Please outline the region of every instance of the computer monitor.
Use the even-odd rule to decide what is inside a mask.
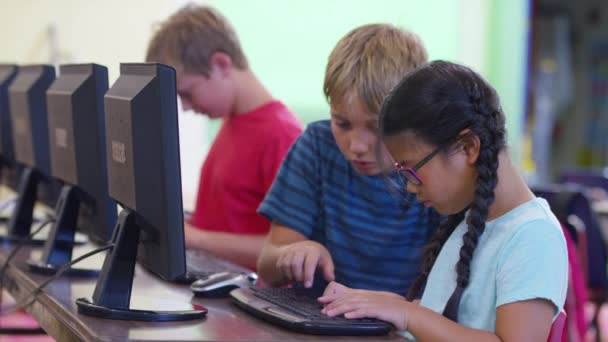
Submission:
[[[50,177],[50,164],[46,97],[45,93],[48,88],[55,78],[54,66],[46,65],[21,66],[16,77],[8,89],[9,110],[12,129],[16,163],[24,167],[19,181],[17,201],[9,222],[8,235],[0,237],[5,241],[29,236],[33,217],[33,208],[37,199],[42,199],[49,206],[54,206],[60,189],[60,183]],[[31,240],[36,243],[45,242],[42,240]]]
[[[14,190],[17,190],[18,180],[19,173],[15,163],[15,155],[12,131],[12,125],[9,112],[8,95],[8,89],[18,73],[18,66],[11,64],[0,64],[0,174],[0,182],[4,185],[9,187]]]
[[[71,261],[76,227],[89,235],[90,238],[99,242],[110,241],[117,215],[116,203],[109,197],[105,147],[104,95],[108,88],[108,73],[106,67],[94,64],[60,65],[60,75],[46,92],[50,143],[51,175],[64,183],[56,210],[56,219],[45,245],[41,261],[29,261],[30,270],[43,273],[53,273],[64,264]],[[99,270],[72,268],[68,273],[80,276],[87,275],[96,276]]]
[[[8,93],[8,88],[16,77],[18,70],[18,66],[7,64],[0,64],[0,162],[13,164],[15,159],[14,154],[15,154],[12,134],[11,119],[9,114]]]
[[[110,196],[123,207],[112,240],[115,245],[107,255],[91,301],[81,298],[76,301],[80,313],[114,319],[157,321],[194,319],[203,317],[206,311],[202,308],[188,304],[188,309],[181,311],[134,310],[129,308],[135,264],[136,260],[147,269],[165,280],[175,281],[186,273],[185,249],[182,205],[175,69],[161,64],[120,64],[120,76],[105,95],[106,147]]]

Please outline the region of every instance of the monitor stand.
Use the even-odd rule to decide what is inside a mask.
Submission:
[[[33,212],[37,197],[38,184],[44,180],[43,176],[39,171],[34,168],[25,167],[19,181],[17,198],[6,229],[6,233],[0,236],[0,243],[9,243],[24,244],[38,246],[44,245],[48,237],[27,239],[31,232],[32,223],[36,221],[33,216]],[[86,243],[88,239],[83,239],[81,235],[77,235],[75,244],[80,245]]]
[[[52,275],[56,273],[58,269],[72,260],[72,253],[75,242],[75,237],[80,205],[83,195],[76,186],[69,185],[64,185],[59,196],[55,210],[56,215],[56,219],[46,240],[42,256],[40,260],[28,260],[27,264],[30,271],[41,274]],[[69,276],[88,277],[96,277],[101,270],[95,269],[69,268],[64,274]]]
[[[45,243],[45,239],[36,239],[24,240],[29,236],[33,220],[33,209],[36,201],[38,184],[41,180],[42,176],[39,171],[32,168],[24,168],[19,181],[18,190],[18,194],[14,209],[9,220],[6,235],[0,235],[0,242],[11,243],[24,241],[23,243],[40,246]]]
[[[188,309],[176,311],[139,310],[129,309],[135,267],[137,256],[137,248],[139,243],[140,227],[135,221],[135,213],[128,209],[123,209],[120,214],[113,235],[114,247],[107,255],[93,294],[92,302],[84,298],[80,298],[76,300],[79,313],[87,315],[119,320],[152,321],[176,321],[200,319],[206,315],[207,311],[204,307],[192,303]]]

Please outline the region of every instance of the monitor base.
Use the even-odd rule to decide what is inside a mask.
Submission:
[[[47,242],[48,236],[43,238],[39,238],[35,237],[31,239],[26,239],[28,236],[24,237],[13,235],[0,235],[0,244],[20,244],[22,243],[29,246],[42,246]],[[74,245],[78,246],[83,245],[89,242],[89,238],[85,235],[81,233],[76,233],[74,240]]]
[[[57,265],[47,264],[37,260],[29,260],[25,263],[28,265],[28,270],[33,273],[45,275],[55,275],[62,265]],[[62,274],[64,275],[78,277],[94,278],[98,276],[101,270],[99,269],[88,269],[74,268],[70,268]]]
[[[80,298],[75,301],[78,307],[78,312],[82,314],[104,318],[119,320],[150,321],[181,321],[199,319],[204,318],[208,310],[199,305],[192,304],[192,310],[172,311],[157,311],[143,310],[123,309],[111,308],[97,305],[84,298]]]
[[[24,244],[30,246],[42,246],[45,244],[46,240],[41,239],[37,238],[30,239],[26,239],[26,237],[22,237],[10,235],[0,235],[0,244]]]

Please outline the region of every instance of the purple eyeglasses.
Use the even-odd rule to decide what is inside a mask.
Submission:
[[[443,147],[441,146],[434,150],[428,155],[412,167],[405,167],[396,161],[395,168],[399,174],[403,177],[405,177],[407,181],[414,185],[420,185],[423,183],[421,179],[416,172],[436,155]]]

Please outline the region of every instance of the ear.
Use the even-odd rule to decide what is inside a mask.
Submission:
[[[466,162],[470,165],[476,164],[480,151],[480,138],[469,129],[466,129],[460,132],[459,136],[462,136],[461,141],[462,146],[464,151],[466,155]]]
[[[210,75],[225,78],[231,73],[233,66],[232,60],[230,56],[223,52],[216,52],[211,55],[209,61],[210,71]]]

